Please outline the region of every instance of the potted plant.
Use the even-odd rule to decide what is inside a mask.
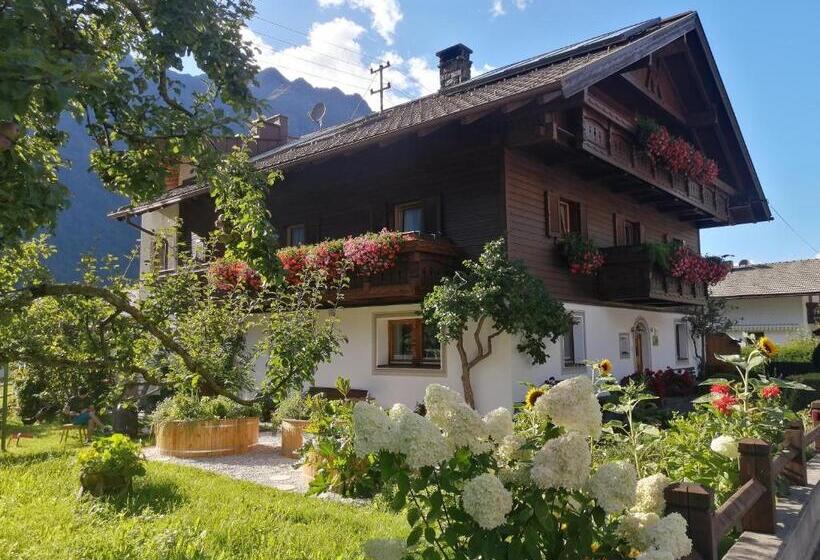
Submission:
[[[295,392],[283,399],[273,416],[274,423],[281,422],[281,455],[291,458],[297,458],[299,449],[304,445],[304,431],[309,421],[310,412],[305,400],[299,392]]]
[[[604,263],[603,256],[594,243],[594,242],[577,233],[567,233],[558,242],[572,274],[593,275]]]
[[[97,496],[121,494],[127,492],[131,489],[133,477],[145,475],[144,460],[140,452],[140,446],[130,440],[127,436],[120,434],[116,434],[95,441],[90,448],[85,449],[80,452],[77,459],[80,469],[80,479],[82,491]]]

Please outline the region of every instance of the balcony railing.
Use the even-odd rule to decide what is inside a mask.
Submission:
[[[651,261],[645,247],[638,245],[605,248],[601,249],[605,261],[598,274],[598,290],[600,298],[609,301],[658,306],[700,305],[705,304],[706,288],[704,283],[690,283],[670,275],[659,266]]]
[[[419,237],[406,240],[402,245],[394,267],[384,272],[364,277],[359,276],[351,279],[349,287],[344,294],[344,306],[419,302],[440,279],[453,272],[460,261],[458,249],[449,242],[440,238]]]

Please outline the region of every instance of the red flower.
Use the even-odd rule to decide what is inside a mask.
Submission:
[[[761,397],[765,399],[771,399],[779,397],[781,393],[780,387],[776,385],[767,385],[761,389]]]
[[[714,394],[731,395],[732,391],[731,387],[727,384],[715,384],[710,386],[710,392]]]
[[[732,407],[738,403],[737,399],[731,395],[724,395],[719,398],[712,401],[712,405],[723,415],[730,415],[732,411]]]
[[[238,289],[250,289],[254,291],[259,291],[262,287],[262,280],[260,275],[243,261],[227,261],[223,259],[218,259],[212,263],[209,267],[207,276],[210,282],[221,292],[229,292]]]

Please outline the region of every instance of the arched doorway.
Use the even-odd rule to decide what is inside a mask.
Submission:
[[[632,328],[634,351],[633,351],[635,370],[637,372],[641,372],[652,367],[651,362],[651,335],[646,321],[639,317]]]

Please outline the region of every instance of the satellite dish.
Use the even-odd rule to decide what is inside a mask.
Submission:
[[[310,119],[318,125],[319,129],[321,129],[323,125],[323,119],[326,113],[326,105],[322,102],[317,102],[313,107],[309,113]]]

